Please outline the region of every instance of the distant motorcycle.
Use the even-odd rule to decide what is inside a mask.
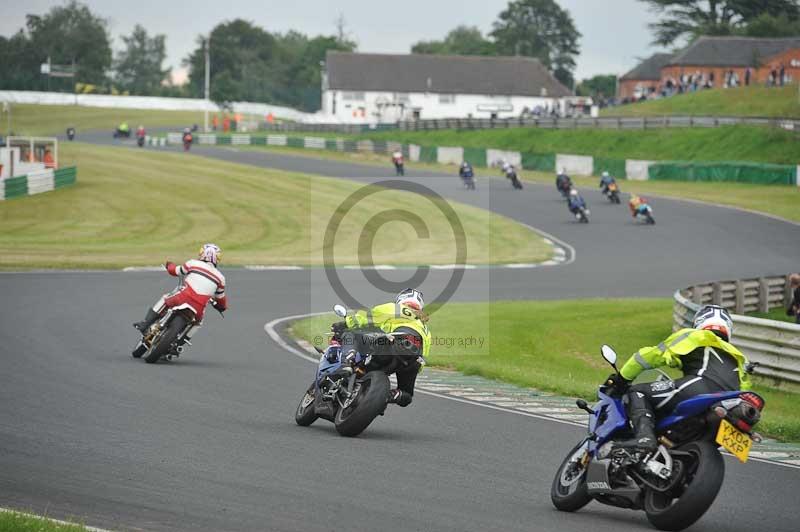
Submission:
[[[189,151],[193,142],[193,137],[191,133],[185,133],[182,138],[183,142],[183,147],[185,152]]]
[[[137,144],[139,147],[143,147],[145,143],[145,137],[143,136],[137,136]]]
[[[404,159],[402,153],[398,151],[392,154],[392,161],[395,168],[396,176],[404,176]]]
[[[473,168],[470,166],[462,166],[459,171],[459,175],[461,178],[466,189],[475,191],[476,187]]]
[[[616,182],[612,182],[605,188],[604,193],[611,203],[617,204],[621,203],[620,197],[620,193],[619,188]]]
[[[636,209],[635,218],[640,218],[644,219],[646,224],[650,225],[654,225],[655,221],[652,213],[652,209],[650,205],[646,203],[643,203]]]
[[[116,128],[113,132],[112,134],[114,139],[121,138],[130,138],[131,133],[129,129],[122,129]]]
[[[511,182],[514,189],[521,190],[523,186],[514,168],[512,167],[506,171],[506,176]]]
[[[66,134],[69,141],[73,141],[75,137],[76,133],[76,131],[74,127],[70,127],[66,129]]]

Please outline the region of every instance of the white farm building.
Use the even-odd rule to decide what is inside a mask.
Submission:
[[[322,113],[341,123],[389,123],[406,120],[453,118],[504,118],[520,116],[524,111],[532,111],[538,107],[542,111],[552,109],[561,99],[573,95],[538,60],[524,57],[496,57],[474,56],[362,54],[328,51],[322,74]]]

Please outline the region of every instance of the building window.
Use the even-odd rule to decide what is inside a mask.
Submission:
[[[439,97],[439,103],[442,104],[454,104],[455,102],[455,95],[453,94],[440,94]]]
[[[405,93],[395,93],[395,102],[397,103],[406,104],[410,102],[410,98],[409,94]]]
[[[365,92],[343,92],[342,97],[344,101],[365,101]]]

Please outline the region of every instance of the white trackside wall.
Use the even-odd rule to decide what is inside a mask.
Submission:
[[[343,123],[393,123],[399,121],[417,119],[471,118],[509,118],[519,116],[525,108],[532,110],[539,106],[544,111],[559,105],[558,99],[547,97],[482,95],[470,94],[409,93],[346,91],[329,89],[324,91],[322,97],[322,114],[333,117],[335,121]]]

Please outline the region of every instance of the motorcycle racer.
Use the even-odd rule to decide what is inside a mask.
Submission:
[[[730,343],[733,327],[731,316],[725,308],[715,305],[706,305],[697,311],[693,320],[693,328],[684,328],[672,334],[657,346],[641,348],[623,365],[619,373],[613,373],[606,382],[617,390],[629,390],[625,397],[626,407],[634,427],[635,437],[631,440],[615,443],[617,447],[651,450],[656,448],[654,411],[670,412],[678,403],[696,395],[724,391],[748,390],[750,386],[746,356]],[[628,386],[642,371],[664,366],[682,369],[684,376],[674,381],[658,381]]]
[[[183,282],[178,289],[161,297],[152,308],[148,309],[146,316],[142,321],[132,324],[143,336],[151,326],[168,308],[187,307],[194,313],[197,325],[202,321],[206,305],[210,302],[220,313],[227,309],[227,298],[225,292],[225,276],[216,268],[221,257],[221,249],[213,243],[207,243],[200,248],[198,259],[191,259],[180,265],[167,261],[164,266],[168,273],[173,276],[184,276]]]
[[[422,367],[422,362],[429,352],[431,343],[431,334],[426,325],[427,317],[424,313],[424,300],[421,292],[410,287],[400,292],[394,301],[376,306],[371,309],[358,311],[341,322],[334,323],[331,328],[335,335],[341,337],[344,343],[364,354],[383,355],[387,354],[406,357],[408,364],[396,372],[397,388],[390,391],[389,402],[404,407],[412,402],[417,375]],[[350,333],[354,333],[350,341],[345,337]]]

